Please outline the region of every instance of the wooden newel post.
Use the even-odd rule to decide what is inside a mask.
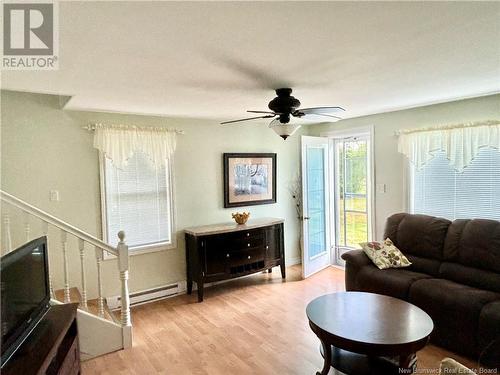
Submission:
[[[123,342],[124,348],[132,346],[132,337],[130,311],[130,302],[128,285],[129,271],[129,260],[128,247],[125,242],[125,231],[121,231],[117,233],[120,240],[117,247],[118,253],[118,266],[120,274],[121,286],[121,324],[123,328]]]

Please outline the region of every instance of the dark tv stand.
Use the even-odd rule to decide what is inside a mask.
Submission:
[[[73,375],[80,374],[80,359],[76,316],[78,304],[66,304],[52,306],[21,345],[16,350],[7,362],[2,365],[1,371],[2,375],[16,375],[23,374],[30,375],[40,374],[53,375],[57,374],[64,375]]]

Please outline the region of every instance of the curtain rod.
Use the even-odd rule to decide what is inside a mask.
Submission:
[[[440,125],[428,127],[411,129],[406,129],[395,131],[393,135],[398,136],[405,134],[410,134],[419,132],[434,131],[446,130],[447,129],[466,128],[480,126],[485,126],[500,125],[500,120],[489,120],[485,121],[481,121],[465,123],[460,124],[444,125]]]
[[[96,127],[100,125],[102,125],[107,126],[111,128],[124,129],[128,129],[149,130],[161,130],[169,132],[174,132],[178,134],[184,135],[186,133],[182,130],[176,129],[172,129],[161,127],[144,127],[132,125],[106,125],[98,123],[93,123],[95,124],[89,124],[81,128],[90,131],[95,131]]]

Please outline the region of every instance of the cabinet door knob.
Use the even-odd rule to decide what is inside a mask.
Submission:
[[[247,245],[247,247],[250,247],[251,246],[249,242]]]
[[[266,246],[266,249],[269,249],[269,246]]]
[[[250,233],[246,233],[246,236],[249,237],[250,235]]]
[[[229,252],[228,254],[227,252],[226,257],[229,258],[230,256]]]
[[[251,256],[250,255],[246,258],[251,259]]]

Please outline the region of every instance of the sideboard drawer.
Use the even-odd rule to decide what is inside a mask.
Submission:
[[[242,265],[259,261],[264,260],[265,256],[263,247],[253,248],[237,251],[232,252],[226,254],[227,259],[227,263],[229,267],[235,266]]]
[[[238,251],[243,249],[259,247],[263,247],[265,243],[265,233],[261,231],[259,234],[255,234],[249,237],[243,236],[237,236],[228,238],[220,235],[210,236],[204,237],[202,240],[202,246],[207,250],[205,251],[215,253],[222,252],[229,252]]]
[[[259,237],[253,237],[241,239],[235,239],[228,241],[226,245],[226,249],[231,252],[240,250],[245,249],[260,247],[264,247],[265,239],[263,235]]]

